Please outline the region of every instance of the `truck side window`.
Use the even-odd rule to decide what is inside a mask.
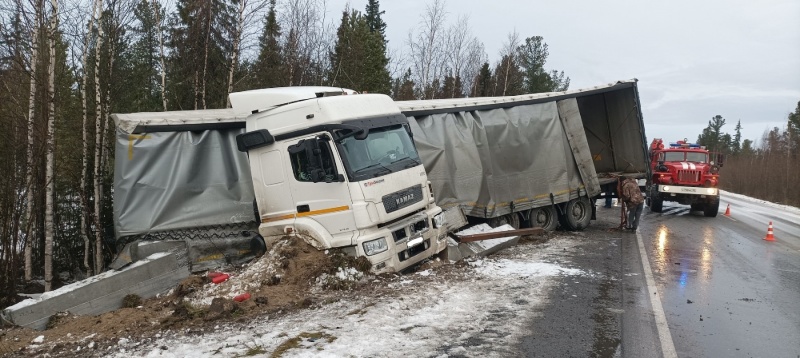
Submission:
[[[296,180],[302,182],[315,182],[322,181],[327,182],[336,181],[337,173],[334,160],[328,142],[323,140],[313,139],[302,140],[296,144],[289,147],[289,155],[292,166],[293,173]]]

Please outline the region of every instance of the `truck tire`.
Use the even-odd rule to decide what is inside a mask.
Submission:
[[[505,224],[509,225],[515,229],[520,229],[520,219],[518,213],[509,213],[511,214],[504,215],[497,217],[489,219],[488,225],[494,228],[501,226]]]
[[[557,218],[558,216],[554,207],[552,206],[543,207],[530,209],[529,214],[529,221],[530,227],[540,227],[547,231],[551,231],[555,230],[558,226],[559,222]]]
[[[663,200],[659,196],[658,192],[653,188],[648,195],[648,206],[652,212],[661,213],[663,209]]]
[[[582,230],[588,226],[591,220],[591,207],[590,200],[586,197],[579,197],[579,198],[571,200],[565,205],[565,209],[563,215],[559,215],[560,224],[567,230],[574,231]]]
[[[690,211],[698,211],[705,210],[706,205],[697,203],[695,204],[691,204],[690,207]]]
[[[654,198],[652,199],[651,200],[651,204],[650,209],[652,212],[661,213],[663,210],[663,199]]]
[[[705,204],[704,209],[704,216],[707,217],[716,217],[718,213],[719,209],[719,198],[716,198],[711,201]]]

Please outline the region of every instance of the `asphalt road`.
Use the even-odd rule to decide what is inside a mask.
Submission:
[[[598,219],[583,233],[587,239],[574,252],[566,254],[573,265],[594,274],[581,278],[563,277],[549,293],[548,304],[540,308],[530,325],[530,334],[523,337],[518,347],[522,354],[531,357],[800,357],[800,211],[781,208],[732,195],[723,195],[718,218],[705,218],[701,212],[690,212],[688,206],[665,203],[664,213],[652,213],[646,207],[638,235],[614,230],[619,221],[619,208],[598,209]],[[773,221],[775,242],[764,241],[769,220]],[[731,204],[731,217],[723,216],[727,204]]]
[[[678,356],[689,357],[800,357],[800,234],[800,221],[795,213],[768,205],[740,199],[735,196],[723,194],[719,217],[706,219],[701,212],[690,212],[687,206],[666,203],[662,214],[647,212],[641,232]],[[775,242],[764,241],[769,220],[775,225]],[[731,217],[722,214],[731,203]]]

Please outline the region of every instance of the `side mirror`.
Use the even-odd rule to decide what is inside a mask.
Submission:
[[[369,129],[367,128],[363,128],[355,134],[354,137],[357,140],[362,140],[366,139],[369,133]]]

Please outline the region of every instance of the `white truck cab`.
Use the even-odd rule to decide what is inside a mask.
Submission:
[[[291,87],[248,91],[229,94],[233,108],[238,115],[247,115],[246,132],[236,137],[239,150],[248,153],[260,221],[259,232],[268,243],[286,235],[299,237],[319,249],[342,248],[351,254],[368,257],[375,273],[400,271],[440,252],[446,247],[443,210],[435,204],[426,173],[414,143],[407,119],[388,96],[376,94],[356,94],[351,90],[328,87]]]

